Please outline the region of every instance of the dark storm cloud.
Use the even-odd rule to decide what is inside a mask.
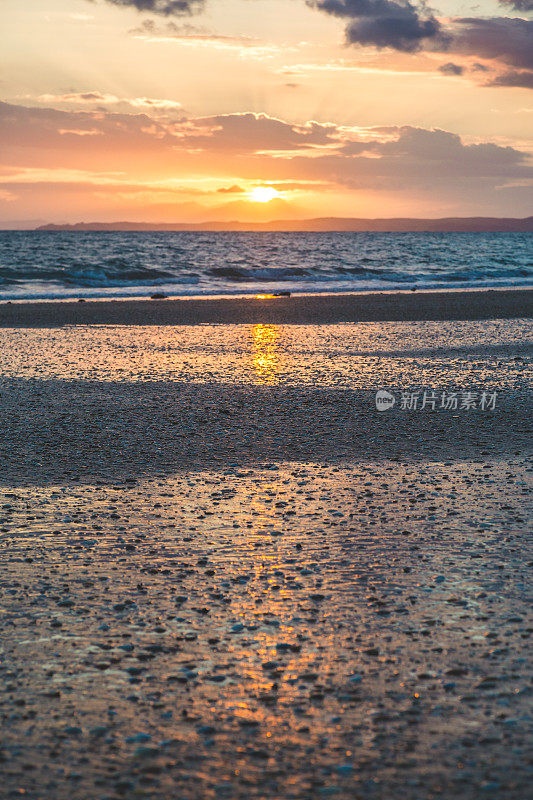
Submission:
[[[455,76],[461,76],[464,72],[464,67],[454,63],[448,62],[438,67],[438,70],[442,73],[446,75]]]
[[[381,48],[392,48],[400,51],[412,52],[422,48],[424,41],[431,40],[446,42],[446,37],[440,22],[421,4],[416,6],[407,0],[308,0],[308,4],[331,15],[349,20],[346,30],[346,38],[349,44],[369,45]]]
[[[188,16],[197,13],[203,9],[204,4],[204,0],[105,0],[109,3],[118,6],[131,7],[143,12],[143,11],[168,16],[172,15],[179,16]]]

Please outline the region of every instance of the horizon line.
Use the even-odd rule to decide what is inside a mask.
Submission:
[[[521,217],[467,216],[429,217],[397,217],[375,218],[326,216],[300,219],[275,219],[262,222],[234,220],[227,221],[215,220],[199,222],[144,222],[121,220],[110,222],[97,221],[69,223],[48,223],[30,228],[19,228],[15,230],[30,230],[44,232],[64,231],[97,232],[114,231],[121,232],[208,231],[217,232],[250,231],[289,232],[431,232],[533,232],[533,216]]]

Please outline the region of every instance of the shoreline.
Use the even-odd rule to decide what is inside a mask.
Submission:
[[[59,327],[69,325],[183,325],[206,324],[328,324],[354,322],[471,320],[525,318],[533,318],[533,289],[494,289],[490,290],[457,290],[445,291],[295,295],[288,297],[251,297],[142,299],[6,302],[0,304],[0,328],[31,327]]]

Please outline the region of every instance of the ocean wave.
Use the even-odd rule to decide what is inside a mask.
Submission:
[[[423,289],[520,286],[533,284],[532,234],[514,233],[471,234],[297,233],[271,233],[268,237],[251,233],[57,233],[52,236],[41,232],[4,232],[0,233],[0,295],[3,299],[22,298],[142,296],[156,288],[174,295],[244,294],[284,290],[305,292],[374,291],[413,288]]]
[[[306,277],[312,275],[312,271],[297,267],[289,268],[269,268],[247,269],[238,269],[234,267],[215,267],[207,271],[210,275],[236,281],[277,281],[290,280],[300,277]]]

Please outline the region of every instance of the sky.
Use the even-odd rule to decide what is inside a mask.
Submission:
[[[3,0],[0,60],[0,227],[29,227],[47,222],[105,221],[198,222],[209,220],[261,220],[329,216],[360,217],[527,216],[533,214],[533,0],[440,0],[438,5],[402,0],[24,0]]]

